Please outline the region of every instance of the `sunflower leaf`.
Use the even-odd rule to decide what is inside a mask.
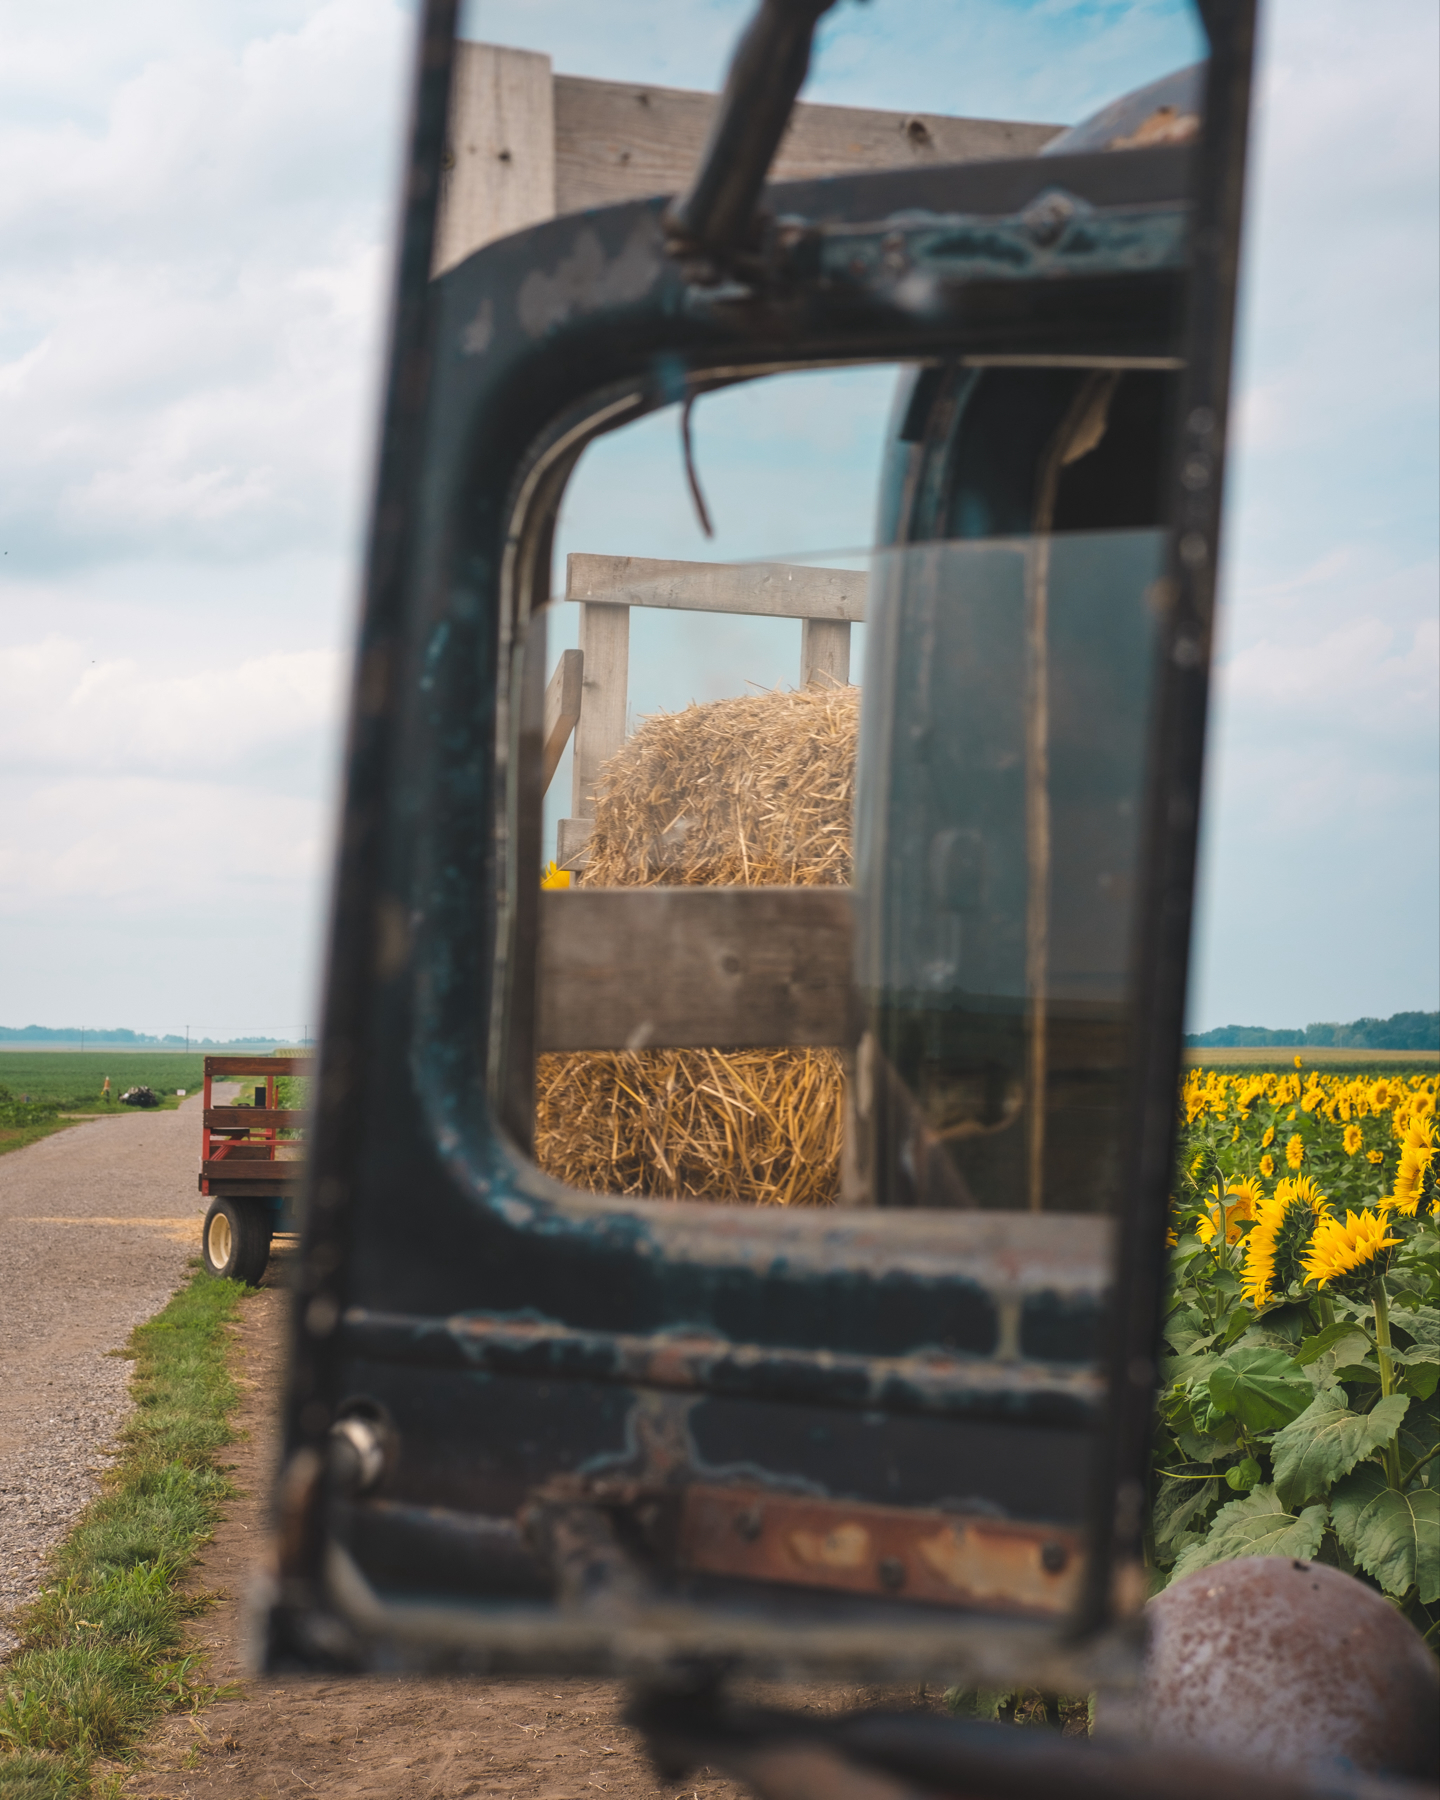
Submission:
[[[1365,1339],[1364,1347],[1351,1354],[1363,1356],[1371,1341],[1363,1332],[1358,1333],[1355,1324],[1348,1320],[1337,1320],[1313,1336],[1303,1339],[1299,1347],[1294,1353],[1295,1360],[1303,1366],[1308,1366],[1352,1336],[1358,1335]]]
[[[1286,1425],[1310,1405],[1315,1391],[1307,1375],[1293,1357],[1273,1349],[1248,1348],[1231,1351],[1210,1376],[1208,1383],[1212,1408],[1221,1415],[1236,1417],[1250,1432],[1265,1431]]]
[[[1331,1506],[1337,1537],[1358,1565],[1375,1578],[1387,1593],[1402,1597],[1414,1583],[1421,1603],[1427,1605],[1440,1598],[1440,1491],[1419,1487],[1403,1494],[1388,1486],[1380,1468],[1366,1463],[1352,1472],[1332,1490]]]
[[[1186,1531],[1192,1521],[1203,1516],[1219,1493],[1218,1483],[1213,1479],[1205,1481],[1163,1479],[1156,1497],[1153,1514],[1153,1530],[1157,1553],[1163,1556],[1177,1547],[1176,1542]]]
[[[1253,1489],[1261,1479],[1262,1471],[1259,1462],[1253,1457],[1248,1457],[1226,1471],[1225,1478],[1228,1486],[1234,1491],[1247,1492]]]
[[[1397,1309],[1392,1316],[1393,1322],[1411,1336],[1417,1344],[1440,1345],[1440,1310],[1426,1305],[1418,1305],[1412,1308]]]
[[[1276,1492],[1289,1504],[1324,1496],[1336,1481],[1350,1472],[1357,1463],[1395,1439],[1410,1403],[1407,1396],[1394,1395],[1381,1399],[1370,1413],[1361,1415],[1350,1410],[1341,1391],[1329,1390],[1318,1393],[1309,1408],[1277,1434],[1272,1442]]]
[[[1326,1525],[1327,1509],[1323,1504],[1310,1506],[1297,1516],[1285,1508],[1272,1485],[1265,1485],[1219,1509],[1203,1542],[1190,1545],[1175,1563],[1172,1580],[1220,1561],[1244,1556],[1277,1555],[1312,1559],[1319,1549]]]

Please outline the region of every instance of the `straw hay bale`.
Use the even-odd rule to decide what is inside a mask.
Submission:
[[[599,786],[584,885],[841,885],[851,880],[851,826],[859,696],[855,687],[814,686],[716,701],[649,718],[607,764]],[[549,1054],[538,1058],[536,1153],[542,1168],[573,1185],[591,1190],[758,1204],[828,1204],[838,1193],[843,1069],[838,1054],[824,1048]]]

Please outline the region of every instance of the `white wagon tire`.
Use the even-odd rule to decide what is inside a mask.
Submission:
[[[269,1257],[271,1236],[269,1207],[263,1202],[222,1197],[213,1200],[206,1215],[202,1232],[202,1255],[205,1266],[210,1275],[256,1285],[262,1276]]]

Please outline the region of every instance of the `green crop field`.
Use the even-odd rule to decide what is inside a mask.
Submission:
[[[194,1094],[203,1081],[203,1056],[195,1053],[116,1051],[0,1051],[0,1084],[15,1097],[28,1093],[33,1101],[61,1103],[67,1111],[107,1110],[99,1098],[105,1075],[109,1075],[113,1097],[133,1086],[146,1085],[175,1105],[175,1089],[183,1087]]]
[[[181,1104],[175,1090],[185,1087],[190,1095],[199,1091],[203,1078],[203,1056],[199,1054],[102,1050],[93,1052],[19,1050],[0,1052],[0,1153],[21,1148],[67,1126],[70,1114],[129,1116],[137,1110],[119,1104],[119,1095],[133,1086],[150,1086],[167,1109]],[[99,1098],[106,1074],[110,1079],[112,1099],[108,1103]]]

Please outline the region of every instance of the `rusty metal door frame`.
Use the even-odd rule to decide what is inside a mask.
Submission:
[[[776,217],[747,285],[694,276],[667,254],[662,203],[634,203],[534,227],[429,282],[455,11],[453,0],[428,0],[423,15],[381,448],[351,723],[280,1496],[282,1565],[268,1624],[270,1666],[468,1660],[483,1666],[653,1669],[699,1655],[734,1663],[1046,1681],[1069,1692],[1116,1672],[1132,1653],[1165,1196],[1188,934],[1253,17],[1247,0],[1204,5],[1215,51],[1193,220],[1187,153],[1168,149],[847,177],[771,190]],[[1143,970],[1145,1060],[1105,1375],[1096,1385],[1094,1335],[1112,1278],[1107,1228],[1056,1269],[1042,1215],[759,1217],[575,1194],[539,1174],[504,1127],[497,1056],[523,1060],[528,997],[519,822],[541,759],[520,757],[519,674],[526,632],[547,597],[551,529],[565,478],[590,437],[705,386],[814,363],[1016,353],[1173,356],[1188,331],[1189,389],[1157,732]],[[728,1615],[714,1582],[745,1563],[747,1502],[661,1493],[685,1392],[771,1420],[819,1416],[986,1424],[1093,1437],[1084,1584],[1074,1606],[1002,1597],[999,1615],[901,1605],[885,1568],[910,1552],[887,1548],[862,1585],[831,1583],[821,1612],[752,1583]],[[559,1437],[542,1455],[467,1439],[451,1405],[509,1381],[545,1396]],[[592,1429],[613,1395],[630,1457],[579,1467],[561,1437]],[[635,1534],[686,1578],[664,1594],[627,1592]],[[1047,1526],[1026,1539],[1041,1576],[1078,1566],[1070,1535]],[[705,1534],[685,1506],[725,1510],[726,1569],[692,1551]],[[600,1593],[563,1598],[576,1558],[604,1569]],[[1078,202],[1079,231],[1032,203],[1061,187]],[[346,1451],[364,1432],[374,1441],[368,1489]],[[942,1530],[915,1506],[896,1543]],[[896,302],[901,280],[926,288],[927,308]],[[864,1316],[839,1327],[838,1297]],[[586,1539],[598,1516],[614,1543]],[[969,1317],[990,1347],[964,1342]],[[709,1308],[706,1330],[677,1329]]]

